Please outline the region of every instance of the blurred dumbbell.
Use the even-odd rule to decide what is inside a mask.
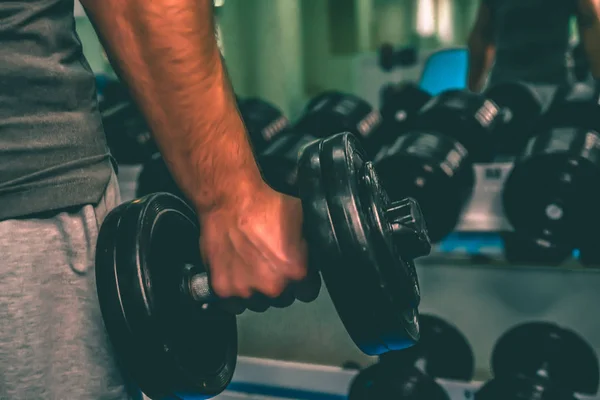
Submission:
[[[378,144],[383,140],[379,137],[384,134],[382,130],[382,118],[379,110],[373,108],[369,102],[355,95],[338,91],[325,91],[311,99],[304,109],[301,117],[294,125],[293,131],[303,134],[308,133],[313,136],[324,137],[344,131],[352,133],[358,138],[369,155],[373,155],[377,149]]]
[[[494,378],[483,386],[475,395],[475,400],[576,400],[575,393],[590,395],[597,393],[600,375],[597,357],[592,347],[581,337],[571,330],[560,327],[555,324],[546,322],[533,322],[516,326],[501,336],[494,348],[491,361]]]
[[[252,145],[256,154],[260,154],[274,140],[287,129],[289,128],[290,124],[286,116],[277,108],[268,102],[258,98],[250,98],[238,99],[238,107],[249,134]]]
[[[596,248],[600,243],[596,234],[599,219],[600,190],[600,114],[599,97],[596,88],[583,84],[576,85],[558,90],[549,109],[540,122],[539,133],[532,137],[519,155],[514,167],[506,180],[503,192],[503,204],[505,215],[512,225],[516,234],[524,240],[522,248],[527,249],[533,243],[543,262],[554,256],[553,264],[560,264],[577,246]],[[525,252],[517,245],[511,247],[517,250],[516,255],[506,257],[516,259]],[[551,251],[544,255],[546,249]]]
[[[380,140],[376,147],[379,148],[390,144],[398,137],[409,130],[417,115],[421,108],[431,99],[431,95],[422,89],[415,82],[402,82],[383,86],[381,90],[381,105],[380,109],[383,120],[383,134],[379,135]]]
[[[265,151],[258,155],[258,160],[263,172],[265,179],[274,189],[284,193],[295,195],[296,187],[295,181],[298,157],[303,146],[316,139],[330,136],[342,132],[350,132],[360,139],[368,153],[372,148],[376,135],[381,134],[381,124],[382,120],[378,110],[372,108],[369,103],[355,96],[335,91],[327,91],[317,96],[308,103],[299,119],[288,130],[271,143]]]
[[[501,118],[500,109],[495,103],[482,95],[464,91],[452,90],[444,92],[430,100],[419,112],[410,130],[402,135],[389,146],[383,148],[373,159],[383,183],[391,198],[413,197],[418,200],[426,219],[431,240],[437,243],[453,230],[464,207],[472,192],[475,179],[473,163],[491,160],[493,153],[492,139],[494,130]]]
[[[418,52],[416,47],[406,47],[399,49],[394,48],[393,44],[385,43],[379,48],[379,65],[384,71],[388,72],[397,67],[410,67],[416,64],[418,60]]]
[[[519,153],[532,135],[536,124],[541,116],[543,104],[536,91],[535,87],[524,82],[506,82],[491,86],[484,94],[502,108],[502,119],[494,133],[495,155],[506,155],[513,156]]]
[[[561,264],[572,254],[572,249],[542,238],[537,239],[522,235],[517,232],[503,232],[501,236],[503,243],[503,250],[506,261],[512,264],[526,264],[550,266],[556,266]]]
[[[239,110],[248,131],[255,153],[260,152],[289,128],[289,122],[282,112],[271,104],[263,100],[256,98],[242,98],[238,97],[237,100]],[[157,153],[145,164],[139,176],[136,196],[141,197],[149,193],[162,192],[168,192],[184,199],[184,197],[172,177],[161,155]]]
[[[449,379],[463,381],[471,381],[474,371],[474,356],[471,348],[467,340],[457,328],[437,316],[420,315],[421,339],[415,346],[401,351],[393,351],[380,356],[378,363],[360,372],[351,384],[348,400],[385,400],[389,399],[434,400],[449,400],[449,396],[441,386],[436,382],[435,378]]]
[[[99,106],[108,146],[113,156],[119,164],[140,164],[150,159],[158,150],[143,116],[133,101],[126,87],[117,81],[110,81],[105,83],[101,100]]]

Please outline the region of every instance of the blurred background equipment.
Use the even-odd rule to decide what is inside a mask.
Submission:
[[[494,138],[494,150],[495,156],[515,156],[522,149],[532,133],[538,120],[542,113],[543,102],[539,97],[535,87],[525,82],[504,82],[495,85],[487,89],[485,93],[486,97],[494,102],[501,108],[502,116],[502,120],[495,131]]]
[[[529,322],[512,328],[498,339],[492,354],[492,367],[494,379],[485,384],[475,395],[475,400],[523,400],[546,399],[567,400],[576,399],[575,394],[593,395],[597,393],[600,375],[597,355],[588,342],[575,332],[552,323],[542,322]]]
[[[498,106],[481,95],[458,90],[450,90],[435,96],[420,109],[409,131],[403,134],[391,145],[382,149],[375,157],[375,164],[386,187],[392,198],[413,197],[418,200],[426,217],[432,241],[438,242],[452,232],[456,225],[463,209],[472,193],[475,180],[473,163],[477,161],[490,161],[492,154],[493,131],[499,123],[501,116]]]
[[[511,172],[504,185],[503,202],[505,214],[518,234],[527,237],[529,244],[525,248],[530,248],[532,243],[537,247],[557,254],[556,263],[560,263],[559,254],[565,258],[574,249],[588,241],[597,227],[596,218],[600,196],[600,117],[600,110],[596,88],[583,82],[559,88],[549,109],[536,129],[536,133],[521,151]]]
[[[108,145],[112,154],[119,164],[129,165],[142,163],[151,158],[158,150],[145,121],[131,97],[126,87],[116,80],[109,80],[102,86],[102,97],[99,105]]]
[[[401,68],[413,66],[418,62],[418,49],[414,47],[409,47],[398,49],[394,48],[393,44],[385,43],[381,45],[379,52],[379,59],[381,68],[385,71],[390,71],[395,68]]]
[[[360,372],[355,378],[351,384],[348,396],[349,400],[399,399],[422,400],[451,400],[446,390],[434,379],[439,378],[468,382],[472,379],[474,371],[474,356],[467,340],[459,330],[451,324],[438,317],[431,315],[421,315],[421,338],[418,344],[404,351],[393,351],[380,356],[378,362]]]

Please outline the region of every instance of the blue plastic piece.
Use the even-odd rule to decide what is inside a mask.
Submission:
[[[465,89],[467,85],[468,59],[468,52],[466,48],[454,48],[450,49],[443,49],[432,54],[425,63],[422,73],[420,83],[420,87],[434,96],[444,91],[451,89]]]

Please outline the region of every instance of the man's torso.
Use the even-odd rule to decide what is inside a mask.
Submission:
[[[486,0],[491,10],[496,50],[495,64],[490,79],[490,83],[508,80],[522,80],[538,83],[561,84],[569,79],[569,69],[567,59],[569,47],[569,22],[575,11],[575,0]]]
[[[73,0],[28,0],[20,1],[0,2],[0,219],[13,218],[48,210],[98,202],[109,180],[112,168],[97,106],[95,80],[92,72],[83,55],[80,41],[75,31]]]

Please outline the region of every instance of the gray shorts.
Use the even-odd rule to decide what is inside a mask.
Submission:
[[[138,397],[134,391],[128,390],[116,364],[104,328],[96,294],[94,266],[94,254],[98,227],[108,212],[120,202],[118,183],[114,174],[98,206],[89,205],[46,215],[37,215],[32,218],[0,221],[0,400],[118,400]]]

